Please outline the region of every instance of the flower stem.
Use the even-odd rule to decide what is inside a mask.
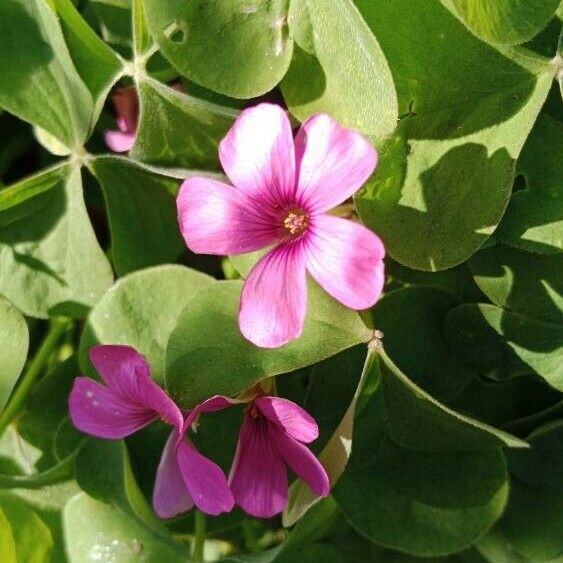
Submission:
[[[70,325],[72,320],[65,318],[54,318],[51,322],[49,330],[46,336],[22,377],[19,384],[10,399],[4,411],[0,417],[0,436],[7,427],[18,414],[24,405],[31,390],[53,350]]]
[[[204,513],[196,509],[195,514],[194,538],[193,553],[193,561],[199,563],[204,562],[204,549],[206,533],[206,517]]]

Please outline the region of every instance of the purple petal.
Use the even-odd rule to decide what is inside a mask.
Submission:
[[[192,508],[194,504],[188,492],[178,465],[176,445],[179,437],[178,433],[174,430],[170,435],[165,445],[157,471],[153,495],[153,507],[156,514],[162,518],[171,518]]]
[[[128,152],[132,148],[135,143],[136,137],[136,133],[125,132],[118,130],[106,130],[104,133],[104,140],[109,149],[114,152],[119,153]]]
[[[237,189],[254,199],[280,204],[293,202],[295,183],[295,154],[291,126],[285,111],[279,105],[263,103],[242,111],[232,127],[219,145],[219,155],[224,171]]]
[[[144,358],[134,349],[128,346],[112,345],[93,346],[90,350],[90,358],[94,366],[109,387],[113,391],[126,402],[155,413],[177,429],[181,429],[183,425],[183,417],[181,412],[174,402],[150,377],[150,369]]]
[[[232,255],[251,252],[268,246],[279,240],[281,225],[277,226],[265,202],[254,202],[231,186],[206,177],[190,177],[183,182],[177,200],[178,218],[181,232],[189,249],[196,253],[227,255]]]
[[[372,231],[357,223],[341,218],[325,215],[319,215],[314,218],[307,241],[307,269],[317,282],[333,297],[348,307],[358,310],[366,309],[374,305],[382,291],[385,279],[383,261],[385,250],[382,242]]]
[[[306,446],[289,436],[275,424],[270,423],[268,428],[270,437],[275,444],[277,450],[287,464],[297,476],[307,483],[307,484],[316,495],[324,497],[328,495],[330,491],[330,484],[328,476],[324,468],[311,451]]]
[[[306,313],[307,296],[305,263],[302,243],[299,241],[279,246],[263,257],[254,267],[244,285],[241,297],[239,313],[239,326],[244,337],[258,346],[269,348],[279,347],[300,336]]]
[[[262,518],[269,518],[283,511],[287,503],[288,494],[287,471],[283,461],[273,444],[268,432],[267,419],[259,416],[255,418],[246,414],[240,433],[230,478],[230,484],[236,503],[249,515]]]
[[[75,379],[69,399],[69,410],[71,419],[75,427],[83,432],[97,437],[109,439],[120,439],[133,433],[150,423],[157,417],[156,413],[137,404],[126,401],[112,390],[86,377],[79,377]]]
[[[361,187],[373,172],[377,163],[377,153],[370,143],[355,131],[343,127],[326,114],[318,114],[308,119],[301,127],[295,139],[296,163],[298,180],[297,185],[297,197],[305,209],[313,213],[320,213],[333,208],[346,200]]]
[[[228,486],[226,477],[220,467],[197,451],[192,444],[182,440],[177,446],[177,461],[184,482],[189,494],[197,508],[203,512],[212,515],[216,515],[231,511],[234,505],[234,498]]]
[[[311,415],[298,405],[288,399],[268,396],[269,397],[261,397],[255,400],[256,405],[262,414],[270,420],[278,425],[289,435],[299,441],[307,443],[311,442],[317,438],[319,433],[318,427]]]
[[[220,411],[242,402],[238,400],[219,395],[215,395],[196,406],[193,410],[189,412],[184,424],[184,429],[187,430],[192,424],[198,415],[205,412],[213,412]]]

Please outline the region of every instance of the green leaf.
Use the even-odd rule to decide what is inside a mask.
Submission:
[[[389,358],[386,353],[382,352],[380,365],[386,406],[389,414],[388,428],[391,438],[402,446],[410,449],[436,452],[473,450],[506,446],[513,447],[527,447],[526,443],[512,435],[459,413],[443,405],[413,383]]]
[[[547,383],[559,390],[563,390],[563,325],[544,322],[488,304],[466,304],[451,310],[447,315],[445,321],[445,333],[453,348],[474,365],[488,371],[491,376],[497,379],[534,372],[544,378]]]
[[[80,169],[69,165],[61,165],[21,181],[0,192],[0,291],[28,316],[43,318],[54,315],[85,316],[87,309],[93,305],[111,284],[113,277],[109,263],[99,246],[84,204]]]
[[[347,518],[358,531],[375,543],[411,554],[425,557],[449,554],[466,548],[499,518],[507,501],[508,489],[505,458],[499,448],[487,450],[419,452],[398,445],[385,433],[385,418],[378,414],[381,410],[380,398],[376,395],[360,415],[354,436],[355,449],[350,466],[334,490],[333,494]]]
[[[385,349],[396,365],[403,373],[407,373],[412,381],[438,400],[449,402],[460,394],[478,374],[470,367],[461,361],[456,353],[449,348],[442,334],[442,321],[447,312],[459,304],[459,300],[453,295],[438,289],[419,287],[412,287],[394,291],[384,296],[373,309],[372,315],[375,327],[383,332]]]
[[[0,506],[0,551],[3,555],[5,563],[18,563],[16,556],[16,549],[15,542],[10,524],[3,511]]]
[[[135,56],[136,58],[144,56],[151,48],[154,43],[147,26],[142,0],[133,0],[132,6],[133,20],[133,39]]]
[[[134,273],[119,280],[103,297],[94,308],[89,317],[83,333],[80,345],[80,364],[83,371],[88,374],[95,375],[88,359],[88,351],[94,344],[120,344],[133,346],[146,357],[151,367],[152,377],[159,383],[163,383],[164,373],[165,351],[169,337],[187,303],[200,291],[214,284],[214,279],[200,272],[179,266],[170,265],[152,268]]]
[[[368,351],[362,372],[352,399],[329,440],[323,448],[318,458],[324,467],[329,477],[331,487],[335,486],[346,469],[352,451],[354,426],[356,417],[362,402],[377,389],[380,381],[378,371],[372,372],[375,350],[368,347]],[[296,480],[290,487],[288,503],[282,516],[284,526],[289,527],[302,518],[305,513],[322,500],[301,480]]]
[[[411,268],[433,271],[447,269],[464,261],[486,241],[500,221],[509,197],[514,175],[514,162],[547,95],[552,79],[548,61],[511,52],[510,58],[475,38],[436,0],[414,2],[403,0],[375,4],[369,0],[358,0],[357,4],[384,51],[394,76],[402,118],[395,136],[380,144],[380,163],[373,178],[355,198],[362,221],[382,236],[391,257]]]
[[[237,114],[234,110],[192,97],[147,77],[140,82],[139,89],[141,110],[136,142],[131,153],[132,157],[149,163],[166,166],[181,166],[189,168],[218,169],[218,144],[232,125]]]
[[[549,256],[541,256],[504,246],[494,246],[476,253],[469,262],[475,281],[480,288],[494,304],[512,311],[522,313],[538,320],[561,323],[563,310],[563,255]]]
[[[511,454],[508,458],[510,472],[514,475],[509,505],[504,516],[499,525],[501,531],[520,554],[531,559],[546,560],[558,558],[563,555],[563,538],[561,531],[563,524],[563,424],[559,421],[539,429],[528,438],[532,447],[525,453]]]
[[[14,561],[29,563],[43,563],[49,560],[53,545],[53,539],[50,530],[42,520],[24,501],[9,493],[1,492],[0,497],[0,507],[10,524],[15,544],[16,557]],[[0,551],[4,557],[5,551]]]
[[[117,273],[121,275],[146,267],[175,261],[186,246],[179,233],[175,197],[178,187],[178,182],[150,172],[125,157],[103,156],[90,161],[89,166],[102,187],[107,206],[112,240],[111,252]]]
[[[473,0],[469,2],[462,0],[441,0],[444,5],[455,15],[478,37],[490,43],[511,44],[522,43],[529,40],[542,30],[554,15],[560,3],[560,0],[493,0]]]
[[[233,0],[226,2],[219,0],[143,0],[149,29],[166,58],[185,76],[207,88],[235,98],[249,98],[256,97],[272,89],[284,76],[291,60],[293,41],[288,38],[287,20],[288,0],[275,0],[271,2],[249,2],[245,0]]]
[[[92,119],[91,128],[95,125],[111,87],[120,77],[124,70],[122,59],[101,39],[96,34],[73,5],[71,0],[51,0],[60,19],[63,33],[70,50],[70,54],[78,72],[91,94],[94,102],[94,114]]]
[[[522,174],[526,181],[526,189],[515,191],[511,197],[509,205],[495,236],[504,243],[527,251],[545,254],[553,254],[563,251],[563,192],[560,188],[563,182],[563,164],[558,156],[563,152],[563,124],[548,115],[540,115],[517,163],[517,173]]]
[[[0,412],[2,411],[23,368],[26,360],[29,344],[29,332],[25,319],[17,309],[8,301],[0,297],[0,364],[1,368],[0,375]]]
[[[91,123],[93,107],[92,97],[77,72],[70,57],[56,16],[44,0],[4,0],[0,6],[0,94],[0,106],[21,118],[45,129],[70,149],[81,146],[87,136]]]
[[[395,281],[404,286],[421,286],[432,287],[446,291],[457,296],[463,301],[478,301],[483,300],[483,295],[481,291],[474,282],[471,272],[466,264],[462,264],[453,268],[437,272],[426,272],[408,268],[391,259],[386,259],[386,272],[388,280]]]
[[[290,31],[300,48],[296,48],[291,66],[281,85],[284,96],[290,110],[301,122],[314,113],[326,112],[345,125],[376,137],[383,137],[392,133],[396,126],[398,116],[397,97],[390,69],[380,46],[351,0],[334,0],[328,3],[321,0],[292,1],[289,18]]]
[[[189,559],[187,551],[179,544],[151,530],[130,516],[104,503],[97,501],[82,493],[72,498],[65,507],[63,512],[64,528],[69,563],[90,563],[97,560],[107,560],[113,563],[129,563],[141,557],[145,563],[186,563]]]
[[[257,348],[244,339],[238,327],[238,306],[242,284],[239,280],[218,283],[203,290],[187,305],[169,339],[166,355],[166,383],[174,399],[186,409],[215,394],[235,395],[265,378],[292,371],[317,362],[347,348],[369,339],[371,335],[356,312],[346,309],[329,297],[315,284],[309,284],[309,298],[308,311],[302,336],[285,346],[275,349]]]
[[[91,6],[99,25],[103,39],[107,42],[118,46],[129,54],[133,35],[132,0],[89,0],[88,5]]]

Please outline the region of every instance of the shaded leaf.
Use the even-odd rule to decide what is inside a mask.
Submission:
[[[536,319],[558,323],[563,322],[563,255],[551,256],[541,256],[504,246],[494,246],[480,251],[471,258],[469,265],[476,283],[493,303],[510,311],[518,312]]]
[[[335,498],[354,527],[373,542],[418,556],[436,556],[456,552],[468,546],[497,520],[501,514],[507,499],[508,488],[505,461],[501,451],[496,448],[488,450],[419,452],[396,445],[385,431],[385,417],[381,416],[381,398],[376,395],[359,416],[354,437],[356,448],[350,466],[334,491]]]
[[[485,371],[491,377],[497,379],[534,372],[541,376],[552,386],[563,391],[563,326],[551,323],[543,322],[488,304],[467,304],[454,309],[447,314],[445,321],[445,333],[452,346],[469,362]]]
[[[383,332],[385,349],[393,361],[402,372],[408,374],[412,381],[438,400],[449,402],[460,394],[477,375],[474,369],[462,362],[457,354],[449,348],[442,334],[442,321],[447,312],[459,304],[458,298],[447,292],[438,289],[421,287],[412,287],[393,291],[385,295],[372,310],[374,326]]]
[[[198,99],[168,87],[150,78],[140,81],[139,89],[141,110],[136,142],[131,153],[132,157],[149,163],[166,166],[182,166],[188,168],[216,169],[218,165],[217,149],[219,143],[233,123],[238,113],[231,109]]]
[[[174,262],[182,252],[185,246],[179,232],[175,197],[178,187],[177,181],[153,173],[123,157],[103,156],[90,161],[89,166],[102,187],[107,206],[112,240],[111,251],[116,270],[121,275],[146,267],[169,262]]]

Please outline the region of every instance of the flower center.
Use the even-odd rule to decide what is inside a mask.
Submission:
[[[307,229],[309,225],[309,217],[306,212],[301,209],[293,209],[288,212],[283,221],[283,225],[286,230],[293,236],[298,236],[304,233]]]

